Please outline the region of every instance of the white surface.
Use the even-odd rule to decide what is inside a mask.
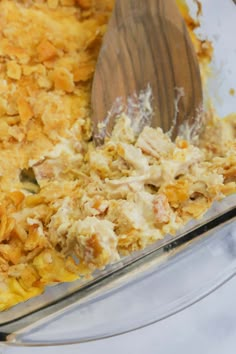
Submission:
[[[209,90],[210,96],[219,115],[222,117],[236,111],[235,110],[236,104],[236,95],[233,96],[228,93],[231,88],[236,89],[236,43],[234,38],[236,31],[236,7],[232,0],[201,0],[203,8],[203,16],[201,19],[201,26],[198,31],[202,36],[203,39],[207,38],[213,43],[214,53],[212,66],[212,75],[209,81]],[[187,0],[188,4],[192,4],[195,0]]]
[[[235,354],[236,334],[236,308],[235,304],[236,284],[236,278],[233,279],[215,292],[200,302],[176,315],[156,324],[126,335],[119,336],[114,338],[86,344],[59,347],[43,348],[7,348],[3,349],[3,354],[40,354],[38,353],[51,354],[53,353],[62,354],[66,353],[71,354],[81,353],[86,354],[98,354],[109,353],[116,354],[120,353],[129,354],[145,354],[143,353],[154,354],[158,353],[165,354],[212,354],[221,354],[225,353],[230,354]]]

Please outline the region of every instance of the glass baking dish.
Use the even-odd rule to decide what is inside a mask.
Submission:
[[[56,345],[81,342],[99,339],[127,332],[136,329],[165,318],[183,309],[204,297],[236,274],[236,194],[214,205],[201,221],[193,221],[175,237],[169,237],[143,250],[126,257],[102,271],[98,271],[90,281],[80,281],[49,287],[44,295],[35,298],[0,314],[0,340],[8,344],[32,346],[37,345]]]
[[[236,194],[215,204],[207,214],[200,220],[191,222],[174,237],[166,236],[166,238],[140,252],[135,253],[108,267],[104,270],[95,273],[93,279],[80,281],[49,287],[43,295],[28,301],[0,314],[0,342],[10,345],[28,346],[45,345],[57,345],[95,340],[127,332],[163,319],[185,308],[210,293],[236,274]],[[199,31],[213,41],[215,52],[213,63],[213,74],[209,81],[208,90],[220,117],[235,111],[235,96],[229,94],[230,89],[234,87],[236,75],[236,48],[234,43],[233,36],[236,31],[236,8],[232,0],[225,0],[222,8],[222,0],[202,0],[203,14],[201,27]],[[197,9],[195,1],[188,0],[188,4],[193,12]]]

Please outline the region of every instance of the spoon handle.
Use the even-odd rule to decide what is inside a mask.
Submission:
[[[166,132],[170,129],[175,118],[175,127],[173,131],[173,137],[177,134],[177,127],[186,120],[191,121],[196,115],[196,109],[202,104],[202,92],[199,65],[186,25],[177,7],[175,0],[117,0],[108,28],[98,60],[94,78],[92,94],[92,101],[95,135],[97,131],[97,124],[105,119],[107,113],[111,108],[117,97],[126,98],[144,89],[150,84],[152,89],[154,113],[152,123],[153,127],[161,126]],[[182,89],[184,95],[178,103],[178,110],[176,106],[176,98],[178,94],[178,89]],[[112,129],[115,121],[110,121],[106,128],[108,134]]]
[[[169,20],[172,20],[175,24],[180,30],[182,27],[182,20],[179,14],[178,9],[174,0],[116,0],[112,18],[111,21],[112,27],[114,27],[114,21],[117,29],[121,27],[128,17],[131,17],[138,22],[140,20],[151,18],[156,16],[160,16]]]

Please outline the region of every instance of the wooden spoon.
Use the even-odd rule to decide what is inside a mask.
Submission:
[[[109,135],[114,125],[114,116],[107,123],[105,119],[117,98],[121,97],[125,99],[150,85],[152,90],[154,112],[151,123],[153,127],[161,126],[167,132],[173,124],[173,120],[176,114],[176,122],[172,137],[176,137],[178,126],[186,120],[193,122],[197,110],[202,103],[202,88],[198,61],[185,23],[177,7],[175,0],[117,0],[106,32],[98,59],[93,82],[92,93],[92,103],[94,130],[94,137],[96,144],[101,143],[103,138],[98,127],[99,123],[106,122],[105,133]],[[176,112],[176,88],[184,88],[184,96],[180,100]]]

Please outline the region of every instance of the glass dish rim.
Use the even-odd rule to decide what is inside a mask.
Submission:
[[[104,286],[104,279],[108,281],[108,284],[112,276],[119,277],[121,273],[131,266],[135,266],[139,262],[145,262],[145,258],[148,263],[148,256],[155,254],[163,250],[168,253],[170,250],[180,254],[182,246],[187,247],[192,245],[191,241],[196,241],[203,238],[207,238],[207,234],[212,231],[223,226],[228,223],[235,223],[236,213],[236,207],[234,206],[227,209],[227,211],[217,214],[217,216],[209,219],[208,222],[203,223],[173,238],[164,245],[146,250],[145,251],[146,255],[140,255],[121,268],[115,270],[107,275],[103,276],[94,283],[89,284],[88,287],[92,292],[95,284],[95,291],[96,289],[96,284]],[[22,329],[5,333],[1,331],[1,327],[6,327],[6,324],[0,326],[0,344],[11,345],[9,346],[27,347],[56,346],[81,343],[103,339],[127,333],[147,326],[167,318],[193,305],[219,288],[233,277],[235,273],[226,276],[218,283],[211,287],[202,295],[191,301],[161,318],[134,328],[109,335],[96,338],[74,341],[66,340],[61,343],[57,342],[45,343],[35,343],[37,342],[29,343],[21,343],[13,340],[14,333],[21,332]],[[55,312],[51,312],[50,314],[42,317],[42,321],[47,321],[48,317],[56,316],[58,311],[66,312],[75,302],[71,302]],[[83,287],[72,294],[68,295],[63,299],[59,300],[60,304],[63,300],[66,302],[74,296],[79,294],[84,291]],[[47,306],[50,310],[52,307],[52,303]],[[23,330],[28,329],[27,325]],[[31,314],[25,317],[29,317],[33,314]]]

